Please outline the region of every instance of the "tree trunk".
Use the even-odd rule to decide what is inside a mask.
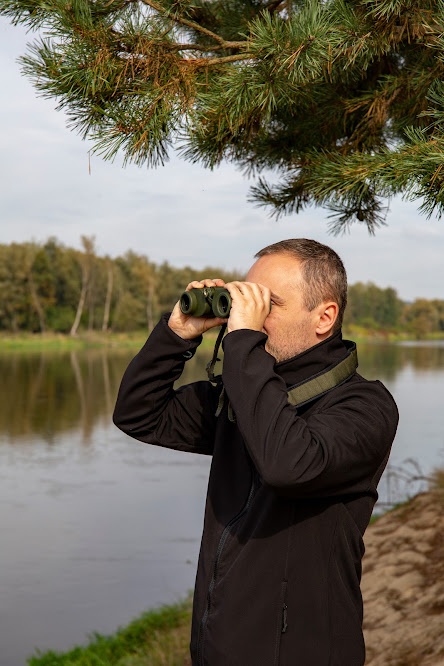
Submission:
[[[86,393],[85,383],[83,379],[81,370],[76,351],[72,350],[70,354],[71,364],[79,397],[80,407],[80,416],[79,420],[82,427],[82,433],[83,437],[82,444],[91,444],[91,430],[88,417],[88,405]]]
[[[86,297],[88,282],[88,271],[85,265],[82,268],[82,287],[79,301],[76,314],[75,319],[70,332],[70,336],[75,336],[79,325]]]
[[[89,297],[90,301],[89,304],[88,325],[88,331],[89,331],[93,330],[94,324],[94,295],[92,289],[90,289],[89,293]]]
[[[112,293],[113,283],[113,274],[112,265],[110,261],[108,264],[108,274],[107,289],[102,327],[102,331],[106,332],[108,330],[110,310]]]
[[[46,327],[45,323],[44,312],[39,299],[33,278],[32,274],[32,270],[30,267],[28,274],[30,291],[33,304],[38,315],[41,333],[46,333]]]
[[[118,321],[118,320],[120,313],[123,295],[123,292],[121,287],[118,292],[117,302],[116,303],[113,314],[113,319],[111,324],[109,328],[110,331],[113,331],[115,322]]]

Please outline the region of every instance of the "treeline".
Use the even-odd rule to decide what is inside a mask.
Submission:
[[[182,290],[192,279],[218,276],[227,281],[245,278],[242,274],[209,266],[199,271],[190,267],[176,268],[165,262],[159,265],[150,261],[147,256],[130,251],[116,258],[98,256],[93,237],[81,236],[82,250],[66,247],[52,236],[44,243],[31,242],[0,245],[0,330],[17,333],[21,331],[41,332],[52,331],[74,334],[84,330],[125,331],[152,328],[161,314],[172,308]],[[366,329],[409,333],[417,337],[444,333],[444,301],[419,299],[411,303],[402,302],[393,288],[382,289],[373,284],[358,283],[349,287],[349,301],[345,322],[345,326],[356,325]]]
[[[345,327],[352,325],[358,326],[370,331],[383,331],[397,333],[407,333],[419,339],[431,335],[444,336],[444,300],[419,298],[411,303],[406,303],[399,298],[395,289],[390,287],[383,289],[371,283],[364,284],[360,282],[350,286],[348,292],[348,303],[344,320]]]
[[[242,279],[242,273],[226,271],[210,266],[198,271],[190,267],[175,268],[165,262],[158,266],[149,260],[145,255],[130,251],[116,258],[98,256],[93,237],[81,236],[82,250],[66,247],[52,236],[44,244],[33,242],[0,244],[0,330],[13,332],[28,331],[36,332],[57,331],[74,335],[81,330],[124,331],[152,328],[162,313],[171,310],[181,293],[190,281],[197,278],[220,276],[227,281]]]

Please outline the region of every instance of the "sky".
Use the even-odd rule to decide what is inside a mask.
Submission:
[[[212,172],[174,156],[166,165],[155,170],[132,165],[122,168],[122,158],[107,163],[98,156],[91,156],[91,174],[89,170],[89,151],[92,146],[67,127],[65,114],[55,110],[56,102],[38,97],[30,81],[22,76],[17,59],[36,36],[10,24],[6,18],[0,16],[0,243],[34,241],[43,242],[52,235],[67,246],[81,248],[80,235],[95,236],[98,255],[118,256],[130,249],[157,263],[166,261],[177,267],[188,265],[200,269],[207,265],[247,272],[256,251],[269,244],[287,238],[312,238],[335,249],[344,261],[350,283],[371,281],[381,287],[392,286],[404,300],[410,301],[420,297],[444,299],[444,219],[428,218],[418,212],[420,202],[392,201],[386,225],[371,236],[363,225],[355,224],[347,234],[337,237],[328,234],[327,212],[317,207],[275,221],[267,211],[248,202],[249,189],[253,183],[231,164],[223,164]]]

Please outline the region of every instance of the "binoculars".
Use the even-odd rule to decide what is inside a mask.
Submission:
[[[229,291],[223,287],[204,287],[202,288],[193,288],[182,293],[180,297],[180,309],[183,314],[198,317],[214,317],[227,318],[230,312],[232,301]]]

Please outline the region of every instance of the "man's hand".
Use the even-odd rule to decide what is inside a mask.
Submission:
[[[219,326],[228,320],[212,317],[197,317],[185,315],[181,312],[178,300],[172,312],[168,322],[169,327],[180,337],[184,339],[194,339],[213,327]],[[193,281],[186,287],[186,291],[195,288],[212,287],[210,286],[224,287],[226,283],[221,279],[205,279],[201,281]]]
[[[232,305],[228,321],[227,332],[242,329],[247,329],[263,331],[264,321],[270,313],[270,304],[271,294],[270,289],[258,283],[244,282],[232,282],[225,285],[225,288],[229,291],[232,298]]]

